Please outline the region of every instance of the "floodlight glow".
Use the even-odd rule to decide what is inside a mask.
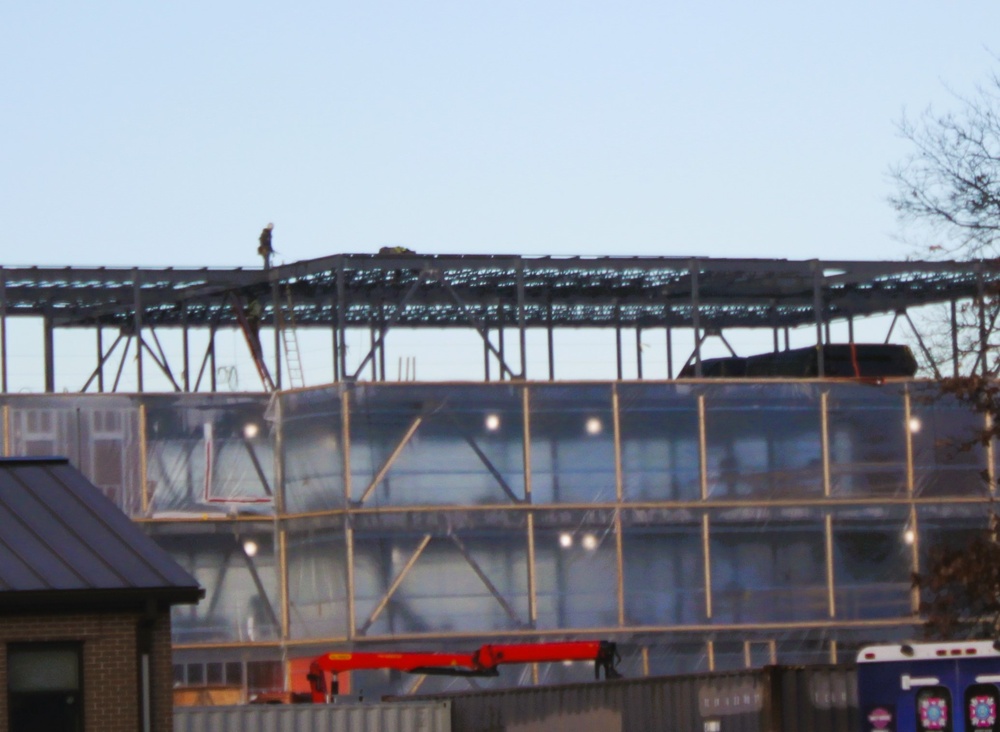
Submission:
[[[491,413],[486,416],[485,421],[485,426],[487,430],[492,432],[498,430],[501,423],[500,418],[497,414]]]
[[[603,427],[601,420],[596,417],[590,417],[585,424],[585,429],[587,434],[594,435],[598,434],[602,431]]]
[[[915,531],[912,529],[907,529],[904,533],[903,537],[904,541],[908,546],[914,544],[916,537]]]
[[[243,430],[244,437],[247,439],[251,439],[256,438],[259,433],[259,427],[255,422],[250,422],[245,424]]]
[[[559,539],[560,546],[563,548],[568,548],[572,546],[573,542],[573,538],[571,534],[565,532],[560,534]]]
[[[582,543],[583,549],[592,550],[596,549],[598,545],[598,541],[595,535],[591,534],[587,534],[583,536],[581,544]]]
[[[252,540],[248,540],[244,542],[243,547],[244,551],[247,556],[252,558],[256,555],[258,550],[258,546],[256,542]]]
[[[911,433],[917,433],[921,431],[922,425],[922,421],[917,417],[911,417],[908,422],[908,428]]]

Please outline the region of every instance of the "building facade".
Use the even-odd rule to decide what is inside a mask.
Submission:
[[[176,685],[229,684],[255,690],[304,684],[303,659],[336,649],[465,650],[498,640],[599,638],[618,641],[626,676],[847,660],[864,643],[914,637],[919,633],[911,573],[924,567],[929,546],[961,540],[986,524],[995,459],[992,446],[979,443],[985,419],[926,380],[786,380],[768,379],[585,382],[349,383],[270,394],[5,395],[1,397],[5,454],[65,454],[206,589],[205,601],[172,612]],[[367,672],[352,679],[352,694],[466,688],[467,680]],[[592,677],[590,667],[557,665],[504,671],[498,680],[478,680],[479,685],[565,681]]]

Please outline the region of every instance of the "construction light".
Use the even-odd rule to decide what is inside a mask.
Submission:
[[[903,537],[904,541],[908,546],[914,544],[916,537],[915,531],[911,527],[905,530]]]
[[[243,547],[244,551],[247,556],[252,558],[257,554],[258,550],[258,546],[256,542],[252,540],[248,540],[244,542]]]
[[[485,421],[485,426],[487,430],[493,432],[498,430],[501,424],[500,416],[494,413],[491,413],[486,416]]]
[[[559,543],[562,548],[570,548],[573,544],[573,539],[572,534],[566,532],[562,532],[559,537]]]
[[[920,419],[914,416],[909,419],[908,424],[908,428],[910,432],[914,434],[919,433],[922,427],[922,423]]]
[[[257,423],[253,422],[249,422],[244,425],[243,432],[245,439],[253,439],[258,436],[259,432],[259,427]]]
[[[588,435],[597,435],[602,431],[603,427],[601,420],[596,417],[590,417],[585,424],[585,429]]]
[[[596,536],[592,534],[585,534],[583,537],[581,542],[584,549],[592,551],[596,549],[598,545],[598,541]]]

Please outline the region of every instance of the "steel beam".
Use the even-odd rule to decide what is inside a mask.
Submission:
[[[357,505],[362,505],[365,501],[383,480],[397,458],[423,421],[425,414],[420,414],[413,421],[390,455],[384,462],[365,490],[357,501]]]
[[[376,606],[365,622],[357,631],[357,635],[364,635],[371,626],[383,611],[426,547],[432,539],[432,535],[426,534],[412,554],[402,569],[393,581],[383,597]]]

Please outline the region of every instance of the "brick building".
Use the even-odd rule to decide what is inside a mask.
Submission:
[[[173,604],[197,603],[203,594],[199,584],[111,503],[79,471],[62,458],[9,458],[0,460],[0,683],[5,691],[0,697],[0,732],[48,731],[167,732],[172,729],[172,698],[170,609]]]

